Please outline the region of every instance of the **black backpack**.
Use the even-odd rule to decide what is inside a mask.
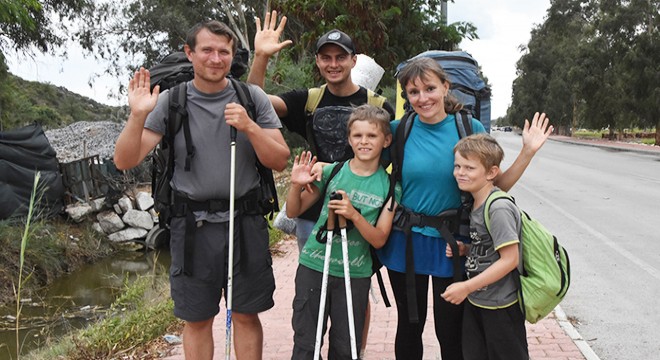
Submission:
[[[164,58],[163,63],[157,65],[150,69],[151,76],[151,89],[156,85],[161,85],[161,91],[169,88],[169,115],[167,121],[166,132],[152,155],[152,196],[154,200],[154,208],[158,215],[158,226],[153,228],[147,236],[146,241],[150,247],[158,247],[169,242],[169,224],[172,214],[172,206],[174,202],[174,196],[170,183],[173,175],[174,163],[174,137],[183,127],[187,153],[184,171],[190,171],[190,163],[195,150],[188,123],[188,115],[186,110],[187,90],[187,82],[193,79],[192,66],[183,52],[171,54]],[[272,170],[265,166],[257,159],[256,166],[260,177],[259,192],[259,205],[261,212],[272,220],[274,213],[279,211],[279,204]],[[256,119],[256,108],[246,83],[236,80],[247,67],[236,65],[242,63],[243,59],[238,59],[240,51],[232,64],[232,74],[228,77],[236,91],[239,102],[246,110],[251,119]],[[235,67],[239,72],[233,74]],[[168,73],[163,69],[169,69]]]
[[[372,261],[372,275],[375,273],[377,277],[378,284],[386,307],[391,307],[391,304],[388,298],[386,290],[380,270],[383,265],[380,261],[377,255],[376,250],[371,244],[370,246],[370,253]],[[327,188],[330,182],[342,168],[347,161],[345,160],[335,164],[321,193],[320,201],[322,202],[325,197]],[[327,224],[321,227],[317,233],[317,241],[323,243],[327,240],[324,234],[327,230]],[[382,207],[381,207],[380,212],[382,212],[386,204],[394,195],[394,191],[395,187],[390,185],[388,192]],[[352,223],[348,221],[348,227],[352,227]],[[390,182],[394,181],[390,175]]]

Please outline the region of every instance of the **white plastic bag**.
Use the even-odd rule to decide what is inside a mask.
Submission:
[[[285,203],[274,219],[273,224],[274,227],[288,234],[295,234],[296,230],[296,222],[292,219],[286,216],[286,203]]]

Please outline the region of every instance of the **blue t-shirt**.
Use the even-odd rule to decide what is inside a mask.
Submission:
[[[459,207],[461,203],[459,190],[453,174],[454,160],[453,148],[459,140],[455,115],[450,114],[442,121],[435,124],[424,123],[416,115],[408,138],[405,143],[402,177],[402,198],[400,204],[414,212],[429,215],[437,215],[446,210]],[[446,243],[435,228],[415,228],[413,230],[413,248],[416,273],[441,277],[453,277],[452,260],[445,255]],[[405,235],[400,231],[393,230],[388,241],[384,247],[378,250],[379,259],[389,269],[400,272],[405,272]],[[484,133],[485,129],[479,121],[473,118],[472,123],[473,133]],[[396,120],[390,124],[394,134],[400,121]]]

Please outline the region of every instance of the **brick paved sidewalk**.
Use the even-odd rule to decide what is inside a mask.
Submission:
[[[275,294],[275,307],[260,315],[264,330],[264,360],[291,359],[293,331],[291,327],[292,302],[294,294],[294,282],[298,252],[295,240],[286,240],[280,244],[273,258],[273,263],[277,287]],[[576,345],[560,326],[555,315],[551,315],[535,325],[527,324],[527,334],[531,358],[535,360],[556,359],[572,360],[585,359]],[[394,360],[394,341],[396,326],[396,311],[394,307],[386,308],[381,301],[377,304],[372,304],[372,321],[364,360]],[[225,324],[226,312],[223,306],[214,323],[215,359],[224,359],[225,333]],[[440,359],[439,346],[434,334],[432,316],[429,316],[424,330],[425,359],[433,360]],[[180,360],[184,358],[182,347],[178,345],[167,360]],[[383,278],[387,283],[387,275]],[[389,289],[389,283],[385,286]],[[432,314],[431,308],[428,314]]]

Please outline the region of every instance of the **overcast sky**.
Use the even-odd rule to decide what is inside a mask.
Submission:
[[[448,22],[469,21],[477,26],[480,39],[472,41],[464,40],[460,47],[471,54],[480,64],[484,73],[492,85],[492,119],[503,116],[511,101],[511,84],[515,77],[515,63],[520,57],[519,45],[529,42],[531,28],[542,23],[551,0],[497,0],[493,1],[475,0],[456,0],[448,5]],[[109,99],[107,93],[118,86],[117,79],[103,77],[96,80],[92,88],[87,85],[91,75],[104,65],[97,65],[93,59],[84,59],[74,46],[69,51],[69,58],[65,60],[46,56],[37,56],[35,60],[23,58],[19,59],[8,54],[7,60],[10,72],[27,80],[46,82],[67,88],[72,91],[92,98],[99,102],[114,105],[124,105],[126,100]]]

